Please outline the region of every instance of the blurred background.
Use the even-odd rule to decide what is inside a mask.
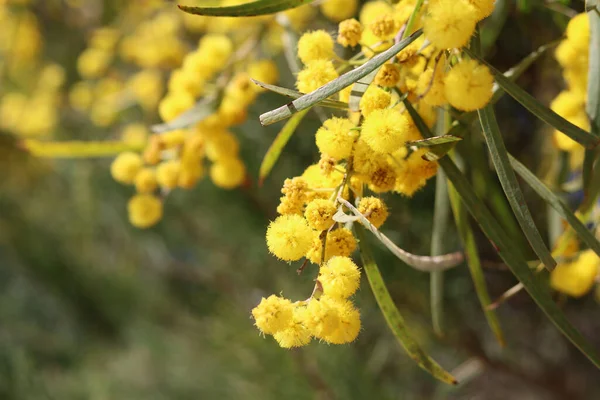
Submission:
[[[109,173],[110,158],[56,160],[33,157],[22,149],[21,138],[3,127],[0,136],[0,399],[366,399],[599,399],[598,371],[557,331],[524,292],[500,307],[499,314],[508,342],[504,349],[497,344],[484,319],[466,265],[446,273],[445,336],[433,336],[429,307],[429,275],[412,270],[373,241],[377,259],[396,304],[407,319],[413,333],[433,357],[463,380],[453,389],[434,381],[408,358],[389,331],[365,280],[355,300],[362,313],[363,331],[351,345],[333,346],[317,343],[292,351],[279,348],[273,339],[260,337],[249,314],[262,297],[281,292],[292,299],[308,297],[317,271],[313,264],[299,277],[295,271],[299,265],[288,265],[268,255],[263,234],[270,219],[274,218],[283,179],[301,174],[306,166],[319,160],[312,136],[320,124],[316,114],[306,119],[287,147],[270,177],[258,188],[256,176],[261,160],[281,125],[261,128],[257,115],[282,103],[282,97],[265,93],[249,111],[248,122],[236,128],[251,180],[241,189],[225,191],[204,180],[192,191],[175,191],[166,199],[164,220],[150,230],[139,230],[128,223],[126,205],[133,189],[114,182]],[[5,22],[8,9],[34,17],[40,37],[28,36],[24,48],[39,43],[35,57],[26,58],[12,74],[9,65],[16,59],[6,49],[19,40],[0,33],[3,48],[0,96],[28,79],[15,79],[41,60],[63,66],[65,74],[58,121],[51,137],[57,139],[95,140],[115,138],[117,128],[98,126],[66,105],[68,90],[78,81],[77,60],[93,30],[116,22],[128,3],[115,0],[68,0],[20,1],[0,0]],[[563,1],[499,0],[496,13],[485,24],[482,35],[491,62],[503,71],[541,45],[560,37],[568,19]],[[411,198],[385,197],[393,212],[383,231],[403,248],[417,254],[429,254],[434,184]],[[549,151],[539,122],[507,97],[497,107],[509,149],[540,174]],[[562,89],[561,73],[550,52],[524,74],[518,83],[547,103]],[[596,301],[590,297],[561,302],[570,320],[600,349],[600,322]],[[487,282],[493,299],[517,283],[478,231]],[[534,194],[526,192],[541,227],[546,225],[546,211]],[[466,159],[482,144],[476,135],[460,145]],[[133,110],[123,118],[152,124],[159,119]],[[282,57],[277,58],[282,70],[281,85],[291,87],[294,83]],[[460,248],[452,227],[447,232],[447,250]],[[22,116],[23,121],[42,117],[33,108]],[[176,12],[174,3],[165,1],[161,6]],[[571,9],[583,10],[583,2],[572,2]],[[497,184],[490,174],[487,185]]]

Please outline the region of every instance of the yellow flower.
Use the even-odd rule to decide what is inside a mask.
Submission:
[[[443,72],[441,66],[438,66],[435,71],[435,76],[432,68],[428,68],[424,73],[419,76],[417,90],[418,94],[426,104],[433,106],[440,106],[447,103],[445,93]]]
[[[365,119],[362,126],[361,139],[371,147],[375,152],[382,153],[392,153],[402,146],[406,141],[406,136],[409,129],[409,122],[407,118],[394,109],[384,109],[382,110],[376,110],[370,113]]]
[[[565,263],[561,263],[551,272],[550,281],[551,286],[556,290],[574,297],[581,297],[590,291],[594,283],[599,270],[600,260],[593,250],[587,250],[580,253],[579,257],[574,261]]]
[[[152,195],[146,194],[139,194],[134,196],[129,200],[128,207],[129,220],[131,224],[139,228],[147,228],[157,223],[162,218],[163,212],[163,205],[160,199]]]
[[[181,164],[179,160],[169,160],[161,163],[157,166],[157,183],[163,188],[172,189],[176,187],[178,182],[180,171],[181,173]]]
[[[299,72],[297,78],[297,87],[300,92],[305,93],[309,93],[315,90],[338,77],[338,75],[331,61],[323,60],[317,60],[309,63],[306,68]]]
[[[234,157],[238,155],[240,146],[237,137],[229,131],[223,131],[211,137],[207,141],[205,149],[207,158],[214,162],[221,159]]]
[[[356,46],[359,42],[362,34],[363,28],[359,21],[355,19],[348,19],[340,22],[338,30],[337,43],[345,47],[352,47]]]
[[[336,213],[337,209],[331,200],[320,199],[316,199],[307,204],[306,209],[304,214],[309,226],[316,231],[322,231],[330,228],[334,224],[333,215]]]
[[[360,313],[349,301],[342,301],[340,306],[341,310],[340,315],[340,323],[337,329],[330,334],[324,337],[324,341],[334,344],[342,344],[349,343],[355,340],[359,333],[361,328]]]
[[[159,105],[159,114],[163,121],[167,122],[172,120],[184,112],[192,108],[195,102],[193,96],[187,92],[178,92],[176,93],[169,93],[162,99]]]
[[[274,337],[278,343],[283,348],[290,348],[299,347],[309,344],[312,337],[310,332],[302,322],[302,318],[306,308],[304,307],[295,307],[292,320],[286,328],[275,333]]]
[[[348,257],[343,257],[337,256],[332,258],[323,266],[321,266],[318,279],[322,286],[324,294],[330,297],[338,299],[346,299],[354,294],[359,287],[360,283],[360,271],[354,262]]]
[[[328,60],[334,57],[334,45],[333,40],[327,32],[323,30],[318,30],[310,32],[304,33],[298,41],[298,56],[303,63],[308,65],[311,61],[322,60]]]
[[[177,182],[177,186],[185,189],[189,189],[193,188],[196,184],[204,175],[205,171],[203,165],[199,162],[194,163],[190,163],[182,164],[180,173],[179,173]]]
[[[424,36],[431,41],[433,45],[440,49],[453,48],[458,48],[467,44],[475,29],[477,18],[477,13],[475,8],[470,4],[468,0],[437,0],[429,5],[428,10],[429,12],[424,21]]]
[[[462,60],[449,71],[444,80],[445,96],[449,103],[456,108],[465,111],[471,111],[479,109],[483,107],[488,103],[492,96],[494,79],[487,67],[474,60]]]
[[[477,20],[481,20],[492,14],[495,6],[495,0],[468,0],[469,3],[474,7],[476,12],[475,16]]]
[[[303,257],[311,246],[314,234],[303,217],[296,215],[282,215],[270,223],[267,230],[266,237],[267,245],[270,252],[280,259],[287,261],[294,261]]]
[[[346,228],[337,228],[328,233],[326,243],[326,247],[324,261],[327,262],[333,257],[339,256],[346,257],[351,255],[355,250],[357,246],[356,240],[350,230]],[[306,257],[314,264],[321,264],[322,248],[322,241],[317,233],[315,235],[310,250],[306,253]]]
[[[287,328],[292,321],[294,308],[291,302],[287,299],[274,295],[272,295],[267,298],[263,297],[260,303],[252,311],[252,315],[255,321],[255,324],[259,330],[265,334],[274,334]]]
[[[358,0],[325,0],[320,4],[320,9],[324,16],[330,20],[334,22],[338,22],[349,18],[355,14],[357,10],[358,6]]]
[[[131,152],[123,152],[117,156],[111,165],[111,175],[116,181],[125,184],[132,184],[134,181],[136,176],[143,166],[143,162],[139,154]]]
[[[266,59],[262,60],[256,61],[249,65],[247,70],[249,76],[253,79],[269,84],[275,84],[279,79],[279,72],[277,66],[273,61]]]
[[[228,157],[217,160],[210,168],[210,177],[215,185],[224,189],[232,189],[242,184],[246,176],[246,170],[242,161],[236,157]]]
[[[341,317],[344,312],[344,302],[340,301],[329,296],[324,295],[317,299],[311,299],[305,310],[302,314],[302,321],[313,336],[319,339],[324,339],[340,328],[341,324]]]
[[[340,118],[334,117],[325,121],[322,127],[317,131],[315,139],[320,152],[338,160],[346,158],[350,155],[354,141],[358,134],[350,129],[355,127],[352,122],[345,118]]]
[[[395,33],[395,22],[391,14],[382,14],[377,16],[373,22],[369,25],[369,29],[373,32],[373,34],[379,38],[384,39],[388,36]]]
[[[371,224],[378,228],[384,223],[388,216],[388,212],[387,208],[385,204],[381,199],[374,197],[365,197],[360,200],[358,207],[359,212],[364,215]]]
[[[154,192],[157,187],[157,182],[155,170],[152,168],[142,168],[138,173],[135,178],[135,184],[137,192],[145,194]]]
[[[383,109],[388,107],[391,101],[391,95],[390,93],[375,85],[370,85],[361,98],[359,105],[360,110],[362,114],[366,117],[370,115],[373,111]]]
[[[79,73],[83,78],[92,79],[101,77],[106,71],[112,59],[112,54],[104,50],[95,48],[89,48],[79,55],[77,62],[77,68]]]
[[[394,87],[399,82],[400,78],[400,74],[399,69],[397,64],[393,64],[387,63],[382,66],[379,70],[373,82],[377,85],[385,87]]]

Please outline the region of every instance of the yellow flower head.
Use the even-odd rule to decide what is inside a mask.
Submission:
[[[361,112],[363,116],[368,117],[372,112],[376,110],[380,110],[388,107],[391,101],[391,95],[390,93],[375,85],[370,85],[363,95],[360,101],[359,106]]]
[[[281,259],[287,261],[294,261],[303,257],[311,247],[314,236],[314,232],[310,228],[304,218],[298,215],[281,215],[269,224],[266,235],[267,246],[272,254]]]
[[[583,51],[588,52],[590,36],[590,16],[586,13],[575,15],[569,22],[566,29],[566,34],[568,43],[579,51]]]
[[[295,178],[285,180],[281,191],[285,196],[288,199],[301,204],[302,206],[307,201],[308,184],[304,178],[300,177],[293,177]]]
[[[321,153],[326,154],[336,160],[345,159],[350,155],[354,141],[358,134],[357,132],[350,130],[355,127],[351,121],[345,118],[340,118],[334,117],[325,121],[322,127],[316,132],[316,143]]]
[[[260,331],[265,334],[274,334],[285,329],[291,324],[293,317],[293,312],[294,308],[292,304],[289,300],[278,296],[272,295],[267,298],[263,297],[260,303],[252,311],[252,315],[255,321],[255,324]]]
[[[474,7],[476,12],[475,16],[478,21],[483,19],[492,14],[495,6],[495,0],[468,0],[469,3]]]
[[[211,137],[207,140],[205,150],[207,158],[212,161],[216,161],[220,159],[234,157],[238,155],[240,146],[237,137],[229,131],[223,131]]]
[[[163,212],[163,205],[160,199],[150,194],[137,194],[130,199],[128,203],[128,208],[129,220],[132,225],[141,228],[147,228],[157,223],[162,218]]]
[[[358,207],[359,212],[365,216],[369,221],[372,224],[378,229],[384,223],[388,216],[388,212],[387,207],[384,202],[380,199],[375,197],[365,197],[360,200]]]
[[[344,312],[344,302],[324,295],[317,299],[311,299],[302,316],[302,321],[314,337],[322,340],[333,333],[341,327],[341,317]]]
[[[440,106],[447,103],[445,95],[444,80],[442,67],[438,66],[435,71],[435,76],[432,68],[428,68],[424,73],[420,75],[418,82],[417,91],[418,94],[426,104],[433,106]]]
[[[348,18],[352,17],[356,13],[358,6],[358,0],[325,0],[320,4],[320,9],[324,16],[330,20],[334,22],[339,22]]]
[[[241,185],[246,177],[246,170],[242,161],[238,157],[230,157],[219,159],[210,167],[210,177],[214,184],[219,187],[225,189],[232,189]]]
[[[357,246],[356,240],[350,230],[345,228],[338,228],[328,233],[326,243],[326,248],[324,260],[326,262],[333,257],[340,256],[346,257],[351,255],[355,250]],[[310,249],[305,256],[314,264],[320,264],[322,253],[322,241],[317,233],[315,235]]]
[[[337,256],[331,258],[320,270],[318,279],[322,286],[324,294],[330,297],[338,299],[346,299],[354,294],[359,287],[360,283],[360,271],[354,262],[348,257],[343,257]]]
[[[471,111],[479,109],[483,107],[488,103],[492,96],[494,79],[488,68],[474,60],[462,60],[449,71],[444,80],[445,94],[446,98],[451,105],[456,108],[465,111]]]
[[[369,29],[373,32],[373,34],[379,38],[384,39],[388,36],[396,32],[395,22],[391,14],[383,14],[376,17],[374,21],[369,25]]]
[[[424,187],[428,179],[436,175],[438,166],[437,162],[432,162],[424,160],[421,156],[427,151],[423,149],[412,153],[406,161],[402,164],[402,168],[397,169],[397,178],[394,190],[409,197],[411,197],[415,192]]]
[[[167,122],[172,120],[184,112],[190,109],[195,103],[194,96],[187,92],[168,93],[161,101],[159,104],[159,114],[163,121]]]
[[[347,301],[340,301],[339,308],[341,309],[339,316],[340,322],[338,328],[328,335],[323,338],[326,342],[333,344],[343,344],[352,342],[356,339],[361,329],[360,312],[355,308],[351,302]]]
[[[157,185],[156,173],[153,168],[142,168],[138,173],[135,178],[135,184],[137,192],[146,194],[154,192],[157,188],[158,184]]]
[[[179,160],[169,160],[163,162],[158,165],[156,171],[156,175],[157,181],[161,188],[172,189],[176,187],[178,182],[180,171],[181,173],[181,164]]]
[[[397,177],[396,171],[390,163],[380,163],[378,168],[373,171],[368,180],[369,184],[369,189],[376,193],[384,193],[393,190],[395,186]]]
[[[328,60],[334,57],[334,43],[332,38],[325,30],[318,30],[310,32],[304,33],[298,41],[298,56],[303,63],[306,64],[316,60]]]
[[[424,31],[425,37],[431,41],[434,46],[440,49],[453,48],[459,48],[467,44],[474,31],[477,20],[477,13],[475,8],[470,4],[468,0],[437,0],[430,3],[428,9],[429,12],[424,21]]]
[[[304,346],[310,343],[312,336],[308,328],[302,322],[306,309],[305,307],[295,306],[292,320],[285,329],[279,331],[274,334],[274,337],[278,343],[282,348],[291,348]]]
[[[275,84],[279,79],[279,72],[276,64],[271,60],[266,59],[262,60],[256,61],[249,65],[247,71],[249,76],[253,79],[269,84]]]
[[[316,199],[308,203],[304,214],[309,226],[316,231],[322,231],[330,228],[334,224],[333,215],[336,213],[337,209],[331,200],[320,199]]]
[[[329,82],[335,79],[339,76],[334,67],[332,61],[322,60],[316,60],[309,63],[306,68],[299,72],[297,78],[297,87],[300,92],[305,93],[309,93],[315,90]]]
[[[355,19],[348,19],[339,23],[338,34],[337,39],[337,43],[345,47],[352,47],[356,46],[359,42],[362,34],[363,28],[360,22]]]
[[[361,9],[359,16],[359,20],[363,25],[367,26],[374,22],[380,15],[390,13],[394,10],[393,9],[389,2],[382,0],[375,1],[366,2]]]
[[[550,284],[556,290],[574,297],[581,297],[590,291],[599,272],[600,260],[593,250],[587,250],[582,252],[576,260],[566,263],[560,263],[552,272],[550,278]]]
[[[181,170],[178,177],[177,184],[178,187],[186,189],[190,189],[194,187],[203,176],[204,176],[205,172],[203,165],[199,162],[195,163],[186,163],[181,165]]]
[[[381,110],[376,110],[372,112],[366,117],[362,126],[361,139],[371,147],[375,152],[382,153],[391,153],[395,151],[399,148],[404,145],[409,128],[409,122],[407,118],[396,110],[392,109],[385,109]]]
[[[396,86],[400,79],[400,75],[399,68],[397,64],[393,64],[387,63],[382,66],[375,77],[374,82],[377,85],[385,87],[392,87]]]
[[[139,154],[131,152],[123,152],[117,156],[111,165],[111,175],[116,181],[125,184],[131,184],[135,181],[136,176],[143,166],[143,161]]]

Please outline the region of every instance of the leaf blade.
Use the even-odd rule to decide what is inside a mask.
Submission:
[[[445,383],[454,385],[458,383],[454,377],[448,372],[443,369],[438,363],[428,356],[420,346],[413,338],[406,326],[404,319],[395,305],[381,275],[378,267],[374,260],[366,241],[366,235],[362,226],[356,224],[355,228],[360,244],[360,253],[364,270],[375,298],[382,312],[387,323],[394,335],[410,357],[423,369],[428,372],[437,379]]]
[[[258,0],[252,2],[243,4],[223,7],[202,7],[178,5],[181,10],[187,13],[198,15],[221,17],[233,17],[256,16],[271,14],[293,8],[313,2],[315,0]]]

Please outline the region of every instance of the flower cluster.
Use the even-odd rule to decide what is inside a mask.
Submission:
[[[335,287],[329,285],[324,272],[351,256],[358,246],[352,230],[353,219],[337,222],[336,215],[349,212],[339,199],[354,201],[358,211],[375,228],[380,228],[388,216],[388,208],[380,196],[386,193],[395,193],[411,197],[437,173],[437,162],[425,159],[425,150],[412,146],[414,142],[423,139],[413,120],[407,111],[403,100],[407,99],[430,127],[436,122],[437,108],[450,106],[463,111],[477,110],[489,102],[493,92],[493,78],[487,67],[463,56],[460,51],[474,33],[476,22],[492,13],[494,1],[460,0],[437,0],[428,2],[408,23],[416,5],[416,1],[404,1],[393,5],[385,1],[372,1],[364,4],[357,19],[351,18],[339,21],[336,40],[325,30],[307,31],[299,38],[296,54],[305,67],[297,75],[296,86],[301,93],[311,92],[333,80],[348,69],[366,62],[376,54],[389,48],[402,36],[423,27],[425,33],[380,68],[373,80],[361,93],[358,109],[326,119],[315,133],[315,141],[320,154],[320,161],[308,167],[302,175],[285,180],[277,212],[281,215],[269,224],[266,234],[268,250],[279,259],[289,262],[304,259],[320,266],[319,281],[324,293],[322,300],[337,297]],[[306,318],[305,311],[295,311],[293,304],[272,296],[268,303],[286,304],[285,318],[297,327],[307,326],[301,319]],[[360,46],[360,53],[347,61],[336,54],[336,43],[350,49]],[[337,100],[348,104],[354,94],[352,85],[337,93]],[[256,318],[267,304],[265,300],[254,311],[258,327],[265,333],[273,333]],[[309,329],[306,334],[334,343],[325,336]],[[310,310],[315,299],[311,299],[308,306],[301,302],[298,307]],[[296,345],[306,343],[300,340]]]
[[[360,270],[349,257],[334,257],[321,267],[315,292],[308,300],[293,303],[289,300],[275,295],[263,299],[252,311],[256,326],[264,334],[273,335],[281,347],[286,348],[300,347],[308,344],[314,338],[333,344],[341,344],[353,342],[358,335],[361,325],[359,312],[349,299],[358,289],[360,281]]]

